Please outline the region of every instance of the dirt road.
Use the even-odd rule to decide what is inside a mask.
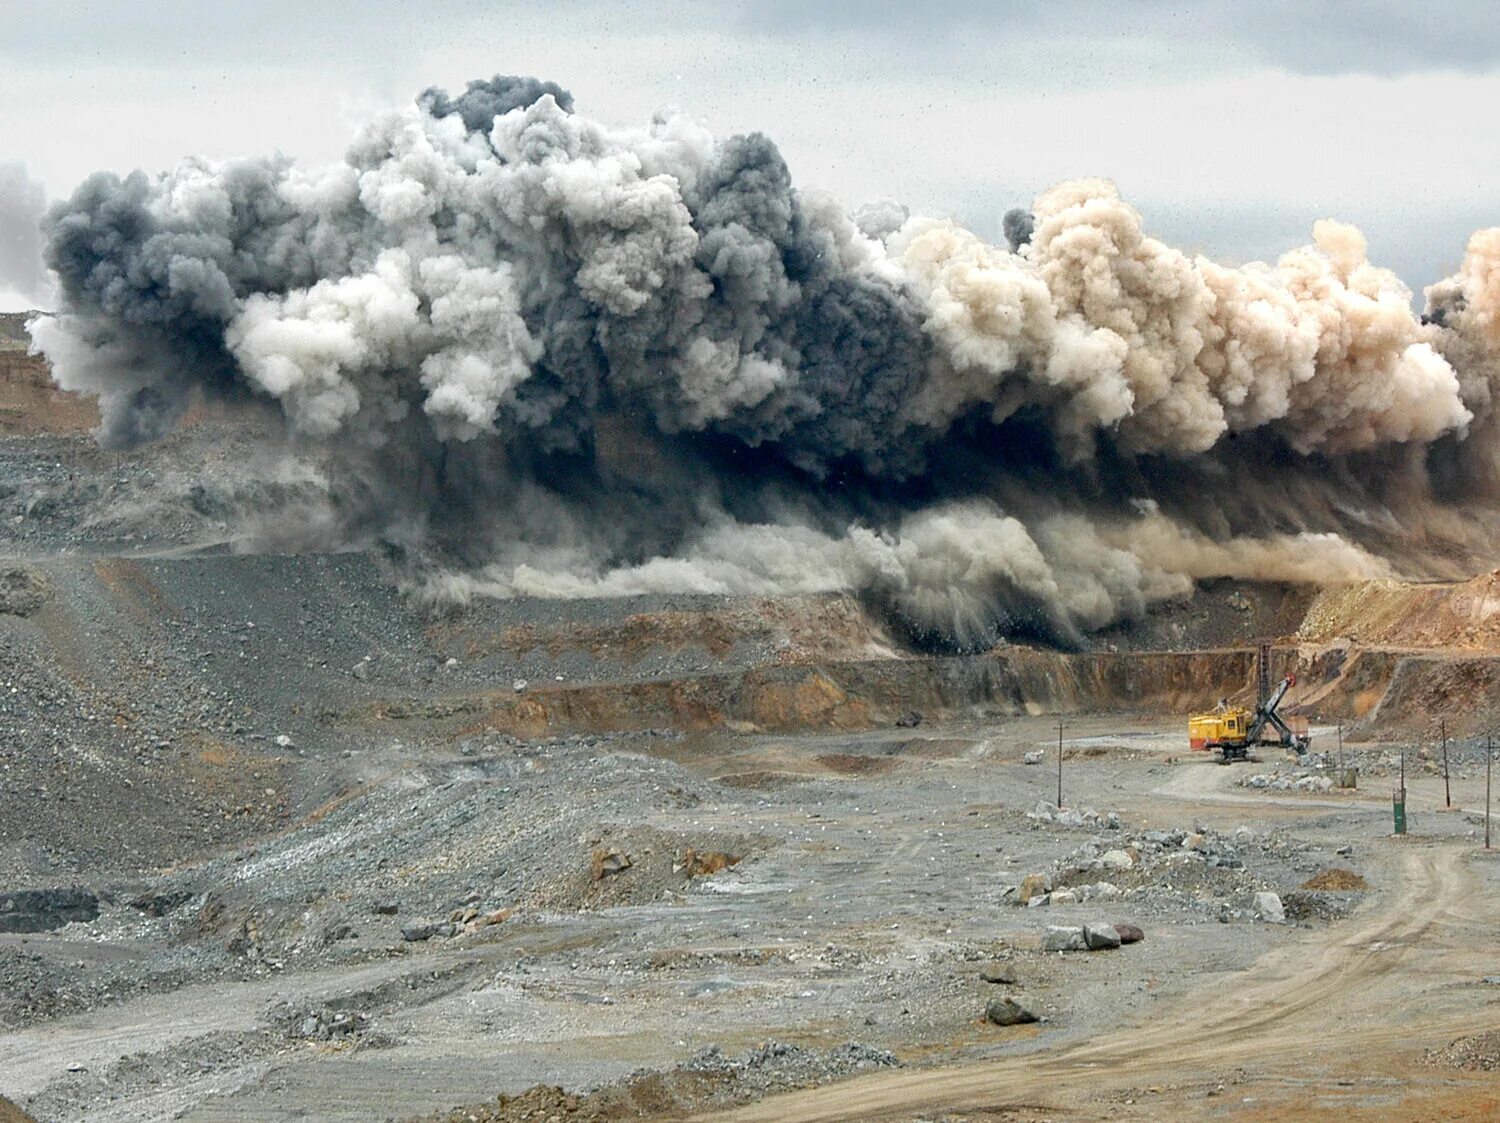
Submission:
[[[905,1120],[937,1111],[977,1114],[985,1118],[1031,1109],[1066,1113],[1068,1118],[1116,1117],[1187,1118],[1205,1109],[1202,1097],[1232,1070],[1254,1065],[1257,1092],[1246,1104],[1244,1086],[1234,1091],[1243,1106],[1266,1110],[1265,1088],[1293,1078],[1309,1113],[1315,1115],[1308,1088],[1346,1089],[1355,1071],[1375,1073],[1378,1084],[1411,1064],[1414,1047],[1500,1026],[1500,1005],[1472,998],[1474,987],[1456,988],[1449,959],[1492,929],[1500,911],[1492,895],[1480,892],[1469,847],[1415,845],[1395,857],[1392,885],[1347,922],[1330,927],[1262,958],[1232,986],[1189,995],[1171,1011],[1158,1011],[1152,1022],[1069,1047],[957,1068],[883,1074],[771,1099],[717,1118],[744,1123],[768,1121]],[[1487,1082],[1458,1080],[1468,1103],[1500,1111],[1500,1095],[1492,1073]],[[1137,1100],[1124,1089],[1157,1088],[1150,1105],[1121,1109]],[[1395,1105],[1375,1118],[1436,1118]],[[1405,1092],[1419,1098],[1432,1091],[1413,1079]],[[1446,1096],[1457,1074],[1444,1073]]]

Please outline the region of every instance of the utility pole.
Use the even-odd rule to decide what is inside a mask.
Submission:
[[[1339,768],[1342,773],[1344,766],[1342,728],[1342,724],[1340,721],[1337,726],[1338,750],[1338,756]]]
[[[1400,783],[1393,800],[1394,834],[1402,835],[1406,834],[1406,823],[1405,746],[1402,746],[1400,764]]]
[[[1063,735],[1064,721],[1059,718],[1057,765],[1057,806],[1060,810],[1063,804],[1062,785]]]
[[[1493,755],[1492,750],[1492,734],[1487,733],[1486,740],[1486,804],[1485,827],[1485,846],[1486,850],[1490,849],[1491,841],[1491,776]]]
[[[1449,775],[1449,769],[1448,750],[1446,734],[1445,719],[1440,719],[1440,735],[1442,739],[1442,749],[1443,771],[1445,786],[1445,806],[1451,810],[1451,789]]]

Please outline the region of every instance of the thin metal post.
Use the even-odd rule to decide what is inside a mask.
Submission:
[[[1492,735],[1487,732],[1486,741],[1486,803],[1485,826],[1485,848],[1490,850],[1491,842],[1491,777],[1493,753],[1492,748]]]
[[[1340,721],[1337,726],[1338,748],[1338,755],[1339,767],[1342,772],[1344,765],[1342,729],[1342,724]]]
[[[1064,721],[1059,720],[1057,767],[1057,806],[1060,810],[1063,804],[1062,785],[1063,732]]]
[[[1393,795],[1394,834],[1403,835],[1407,833],[1406,810],[1405,761],[1406,751],[1404,745],[1401,749],[1400,774],[1400,783]]]
[[[1440,735],[1442,739],[1442,749],[1443,771],[1445,786],[1445,806],[1451,809],[1451,789],[1449,773],[1449,767],[1448,748],[1446,734],[1445,720],[1440,719]]]

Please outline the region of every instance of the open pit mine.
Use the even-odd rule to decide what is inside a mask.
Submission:
[[[714,137],[681,113],[626,130],[591,121],[555,83],[498,76],[370,120],[336,166],[188,158],[168,174],[93,175],[41,223],[58,304],[0,325],[0,1121],[348,1121],[1478,1119],[1500,1118],[1500,861],[1489,848],[1490,738],[1500,697],[1500,229],[1475,232],[1456,274],[1417,298],[1336,220],[1273,263],[1227,266],[1168,247],[1106,179],[1064,182],[1006,216],[1003,246],[886,200],[855,210],[796,186],[767,136]]]

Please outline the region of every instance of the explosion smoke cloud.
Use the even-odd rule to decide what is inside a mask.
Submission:
[[[437,88],[364,128],[339,167],[306,170],[284,160],[187,161],[165,176],[94,176],[48,217],[48,262],[63,282],[64,313],[34,328],[62,386],[100,395],[105,443],[124,446],[166,433],[196,392],[253,394],[275,402],[298,438],[335,443],[368,508],[343,524],[420,526],[414,540],[462,566],[433,589],[581,596],[658,589],[764,592],[846,588],[869,592],[912,631],[970,647],[1022,630],[1073,640],[1215,575],[1333,579],[1390,573],[1387,563],[1335,533],[1391,522],[1370,514],[1397,493],[1428,502],[1421,486],[1388,482],[1418,473],[1429,446],[1459,444],[1489,407],[1492,374],[1454,369],[1494,358],[1494,274],[1482,239],[1460,277],[1437,295],[1442,323],[1420,323],[1398,278],[1368,262],[1359,231],[1331,221],[1275,264],[1231,269],[1161,244],[1107,180],[1070,181],[1005,219],[1006,248],[886,201],[848,213],[829,197],[797,190],[775,146],[761,134],[717,140],[684,115],[664,111],[641,129],[610,128],[576,114],[566,90],[532,79],[495,77],[452,97]],[[1238,457],[1233,438],[1263,450],[1262,476],[1352,479],[1322,511],[1291,518],[1271,487],[1241,488],[1234,527],[1207,510]],[[1383,480],[1328,468],[1353,456],[1381,465]]]
[[[25,165],[15,161],[0,161],[0,291],[10,290],[36,304],[45,304],[51,297],[42,261],[42,237],[40,225],[46,206],[46,194],[41,184],[32,179]]]

